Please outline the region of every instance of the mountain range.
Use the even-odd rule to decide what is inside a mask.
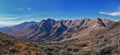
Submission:
[[[107,19],[99,18],[94,19],[84,18],[86,19],[70,20],[57,20],[51,19],[43,20],[39,22],[27,22],[11,27],[2,28],[1,27],[0,32],[4,32],[0,33],[0,44],[2,47],[1,49],[5,48],[3,49],[5,50],[4,52],[0,52],[0,54],[7,53],[7,54],[11,54],[13,55],[17,53],[22,54],[26,54],[30,55],[34,54],[43,55],[60,55],[58,54],[67,55],[115,55],[120,54],[120,34],[120,21],[112,21]],[[9,47],[13,44],[14,47]],[[33,49],[30,51],[27,49]],[[16,46],[17,44],[17,48],[13,48],[16,47]],[[4,33],[7,33],[5,34],[2,34]],[[22,50],[20,50],[21,47]],[[20,45],[19,44],[17,43],[20,43]],[[18,47],[20,46],[20,48]],[[26,50],[24,50],[25,48]],[[32,47],[29,47],[30,46]],[[19,50],[19,53],[18,51]]]
[[[83,19],[75,20],[59,20],[57,21],[53,19],[48,18],[50,19],[39,21],[41,22],[27,22],[11,27],[1,28],[0,30],[1,32],[9,34],[9,35],[14,36],[18,38],[29,39],[27,40],[42,41],[46,40],[51,41],[61,41],[73,39],[77,38],[81,38],[88,35],[93,32],[96,31],[100,31],[110,26],[116,22],[110,20],[99,18],[97,18],[92,20],[87,18]]]

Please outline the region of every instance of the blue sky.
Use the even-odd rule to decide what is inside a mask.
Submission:
[[[27,21],[40,21],[40,20],[49,18],[56,19],[73,19],[90,18],[96,18],[98,17],[105,18],[113,20],[120,20],[120,0],[0,0],[0,26],[14,25],[17,24]]]

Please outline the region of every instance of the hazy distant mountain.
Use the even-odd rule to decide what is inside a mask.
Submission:
[[[38,41],[47,40],[58,40],[56,41],[61,40],[67,40],[71,39],[78,38],[85,36],[91,33],[92,31],[96,30],[100,31],[98,30],[102,30],[108,27],[109,26],[110,26],[115,22],[106,19],[98,18],[93,20],[86,18],[85,19],[75,20],[61,20],[57,21],[52,19],[43,20],[37,23],[35,22],[29,22],[23,23],[19,25],[17,25],[9,29],[8,27],[7,30],[3,28],[2,31],[3,32],[5,32],[10,35],[14,36],[18,38],[22,38],[32,40]]]
[[[34,25],[38,22],[31,21],[33,22],[25,22],[11,27],[6,27],[0,28],[0,32],[9,33],[13,31],[18,30],[23,28],[28,27],[32,25]]]
[[[31,21],[33,22],[25,22],[15,26],[13,26],[13,28],[20,29],[24,27],[28,27],[32,25],[34,25],[38,22]]]

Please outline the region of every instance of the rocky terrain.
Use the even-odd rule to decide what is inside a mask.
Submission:
[[[17,27],[21,27],[21,26],[21,25],[25,24],[23,23],[14,27],[8,28],[4,29],[6,28],[1,28],[0,31],[4,33],[6,33],[10,35],[14,36],[18,38],[29,39],[27,40],[42,41],[46,40],[53,41],[58,41],[62,40],[62,41],[70,39],[80,38],[88,35],[95,30],[98,30],[99,31],[104,29],[108,27],[109,26],[110,26],[115,22],[105,19],[99,18],[91,20],[92,19],[84,18],[86,19],[72,20],[61,20],[55,21],[57,20],[51,19],[43,20],[37,23],[33,23],[31,24],[31,21],[30,23],[31,25],[26,25],[22,26],[22,27],[23,28],[15,28]]]
[[[35,24],[21,28],[22,29],[13,30],[9,32],[4,32],[3,30],[1,31],[8,34],[8,35],[1,33],[0,34],[0,54],[7,55],[27,55],[120,55],[120,21],[117,22],[105,19],[99,18],[91,20],[86,18],[87,19],[73,20],[61,20],[57,21],[52,19],[43,20]],[[16,37],[11,37],[14,36]],[[17,40],[16,38],[17,36]],[[13,36],[10,36],[11,35]]]

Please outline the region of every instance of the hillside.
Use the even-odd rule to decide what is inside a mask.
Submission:
[[[94,54],[89,54],[92,55],[119,55],[120,53],[120,43],[119,45],[120,41],[120,22],[115,22],[115,23],[108,27],[100,31],[96,30],[95,30],[88,35],[83,37],[84,38],[79,38],[68,40],[63,41],[62,43],[65,43],[70,44],[70,43],[74,45],[85,44],[86,44],[85,48],[86,50],[84,51],[90,52],[88,51],[92,51],[92,53],[95,52]],[[82,49],[84,50],[84,48]],[[96,53],[98,54],[95,54]]]
[[[1,33],[0,34],[0,55],[36,55],[36,54],[40,55],[41,54],[40,50],[37,46],[36,44],[32,44],[31,42],[27,42],[22,40],[19,40],[11,36]]]

